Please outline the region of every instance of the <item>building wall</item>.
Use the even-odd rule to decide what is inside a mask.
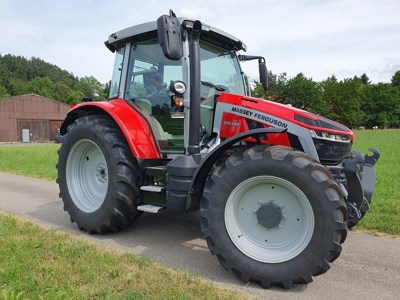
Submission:
[[[69,109],[68,105],[57,101],[33,94],[28,95],[18,96],[8,98],[0,99],[0,142],[22,142],[22,129],[29,129],[30,137],[30,142],[46,142],[53,140],[62,121],[65,117]]]

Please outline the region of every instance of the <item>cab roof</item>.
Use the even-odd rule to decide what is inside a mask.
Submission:
[[[157,21],[152,21],[150,22],[144,23],[130,27],[111,34],[105,44],[109,50],[113,52],[129,41],[137,40],[143,40],[147,38],[157,37]],[[238,51],[241,50],[246,51],[247,49],[246,45],[237,38],[219,29],[206,24],[202,24],[204,28],[201,35],[201,40],[204,40],[220,46],[226,49]],[[194,22],[194,20],[186,18],[178,18],[182,25],[185,21],[190,22]]]

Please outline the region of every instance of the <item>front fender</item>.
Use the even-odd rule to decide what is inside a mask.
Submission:
[[[201,163],[194,174],[190,189],[189,190],[189,194],[187,198],[186,209],[189,209],[197,205],[201,196],[203,188],[209,172],[219,157],[235,144],[249,137],[254,137],[257,139],[259,135],[263,134],[274,133],[284,133],[288,130],[279,128],[262,128],[260,129],[256,129],[241,133],[224,141],[209,153],[205,159]]]
[[[63,136],[67,131],[68,126],[73,123],[76,119],[84,116],[97,114],[110,116],[118,125],[126,139],[131,150],[134,156],[139,159],[154,159],[161,158],[161,156],[157,146],[150,126],[144,117],[124,100],[122,99],[114,99],[107,102],[88,102],[76,105],[69,112],[61,127],[60,132]]]

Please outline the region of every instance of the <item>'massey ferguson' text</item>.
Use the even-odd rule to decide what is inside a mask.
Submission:
[[[286,128],[288,127],[287,123],[283,122],[272,117],[261,113],[251,111],[243,108],[233,107],[232,106],[232,111],[241,114],[251,117],[254,119],[257,119],[265,123],[269,123],[271,125],[278,126],[276,127]]]

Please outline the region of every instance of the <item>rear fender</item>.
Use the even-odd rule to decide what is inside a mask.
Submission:
[[[150,126],[144,117],[124,100],[122,99],[114,99],[107,102],[88,102],[76,105],[69,112],[61,127],[60,132],[63,135],[67,133],[67,127],[77,119],[84,116],[98,114],[103,115],[107,115],[115,121],[118,125],[126,139],[134,156],[139,159],[153,159],[162,158],[156,143]]]
[[[274,128],[263,128],[261,129],[256,129],[245,132],[237,135],[224,141],[209,153],[207,157],[203,160],[198,168],[195,173],[189,190],[189,194],[187,198],[186,209],[190,209],[194,207],[198,204],[208,175],[212,167],[215,163],[219,157],[220,157],[229,149],[235,144],[249,137],[253,137],[257,139],[259,135],[266,134],[282,134],[286,133],[286,129]]]

